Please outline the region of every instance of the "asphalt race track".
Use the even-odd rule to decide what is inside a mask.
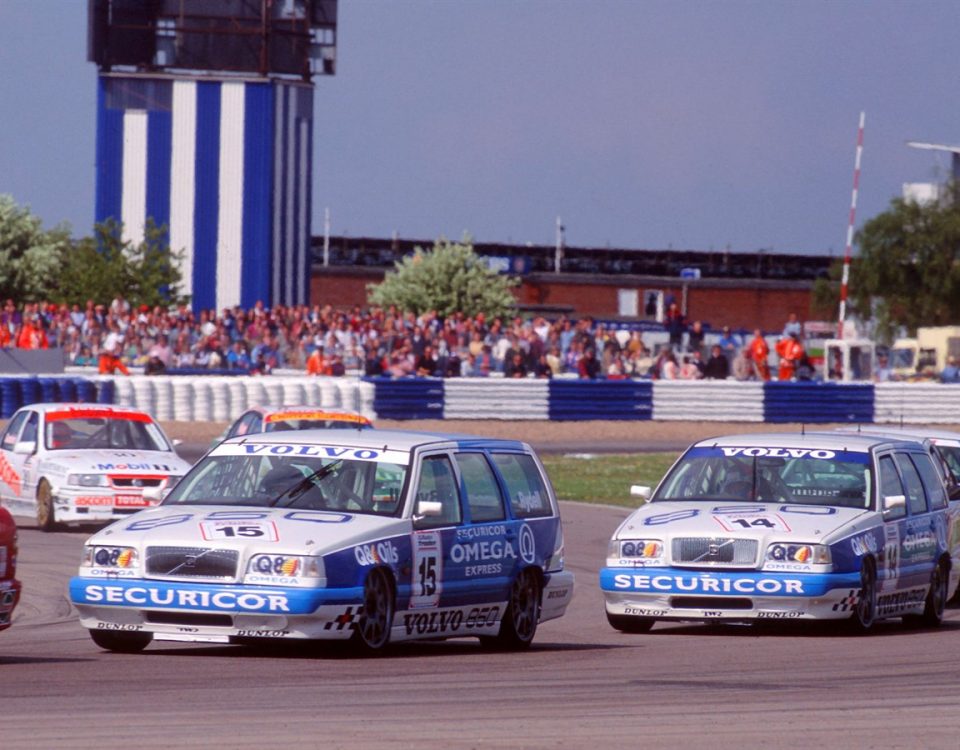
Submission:
[[[610,533],[626,510],[564,503],[567,562],[577,575],[577,590],[567,617],[543,625],[531,650],[518,654],[485,652],[474,639],[399,645],[380,659],[347,656],[335,648],[306,648],[290,642],[273,648],[160,643],[135,656],[102,652],[77,623],[64,595],[87,532],[42,533],[22,522],[20,569],[26,592],[10,629],[0,634],[0,748],[26,748],[347,748],[536,747],[723,748],[848,746],[859,748],[957,748],[958,740],[954,720],[960,677],[954,658],[960,644],[960,610],[950,610],[942,628],[909,631],[897,621],[882,624],[868,637],[843,636],[833,628],[658,625],[647,635],[622,635],[608,627],[603,614],[596,574]]]

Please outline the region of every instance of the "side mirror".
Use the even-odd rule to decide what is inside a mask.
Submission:
[[[36,441],[23,441],[15,444],[14,449],[14,454],[29,455],[35,453],[37,449],[37,445]]]
[[[161,487],[157,486],[155,487],[150,487],[144,488],[142,495],[144,500],[146,500],[154,505],[158,504],[164,497],[165,493]]]
[[[443,506],[441,502],[437,501],[433,501],[421,500],[417,505],[414,520],[431,517],[438,517],[442,515],[443,511]]]
[[[640,497],[644,499],[644,501],[649,501],[652,494],[652,489],[650,486],[642,485],[632,485],[630,488],[630,492],[631,496]]]
[[[900,517],[905,514],[906,504],[906,499],[905,495],[892,495],[883,497],[883,515],[884,519]]]

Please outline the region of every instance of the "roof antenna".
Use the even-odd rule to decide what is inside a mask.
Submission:
[[[801,426],[801,436],[805,436],[805,423],[802,423]]]

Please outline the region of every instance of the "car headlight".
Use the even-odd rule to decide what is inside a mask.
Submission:
[[[138,567],[139,557],[136,548],[111,546],[88,545],[84,547],[82,565],[88,567],[126,569]]]
[[[107,475],[103,474],[69,474],[67,477],[67,484],[76,486],[87,487],[108,487],[109,483]]]
[[[614,540],[609,541],[608,550],[608,558],[620,560],[633,560],[646,563],[658,562],[662,561],[664,548],[662,541],[657,539]]]
[[[824,564],[832,564],[832,559],[830,549],[827,545],[813,544],[779,543],[773,543],[768,546],[766,553],[765,562],[770,563]]]
[[[165,486],[166,489],[170,489],[174,487],[183,477],[183,475],[168,475]]]
[[[325,570],[322,558],[311,556],[288,555],[278,554],[256,554],[250,558],[247,567],[246,575],[255,579],[261,579],[265,577],[288,578],[302,578],[321,579],[325,578]]]

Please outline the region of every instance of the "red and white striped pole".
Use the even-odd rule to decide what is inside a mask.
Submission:
[[[858,195],[865,120],[865,112],[860,112],[856,151],[853,185],[845,252],[842,274],[837,337],[842,340],[844,333],[844,325],[846,314],[846,303],[848,291],[849,272],[851,260],[856,208]]]

